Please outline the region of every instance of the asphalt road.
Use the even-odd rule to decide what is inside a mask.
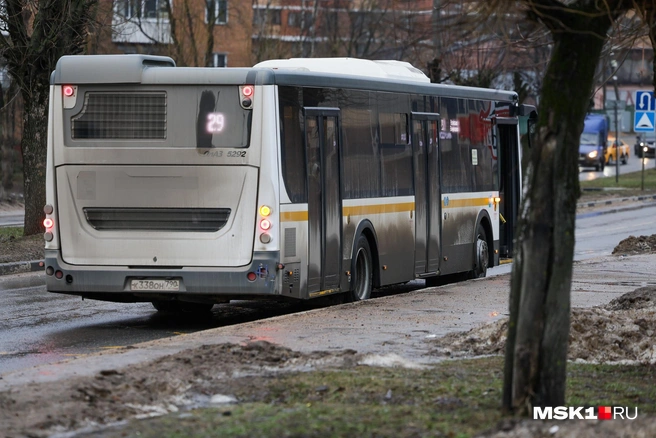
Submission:
[[[22,226],[24,219],[24,213],[4,212],[0,212],[0,227],[17,226]]]
[[[645,169],[655,169],[656,161],[652,158],[647,158],[641,159],[633,155],[633,146],[631,146],[631,155],[626,165],[620,164],[620,175],[627,173],[642,171],[642,162],[644,159]],[[616,176],[616,165],[614,161],[610,164],[605,166],[604,171],[596,171],[592,168],[580,168],[579,179],[581,181],[588,181],[603,177]]]
[[[240,301],[215,306],[210,317],[203,319],[183,319],[157,314],[150,304],[120,304],[101,302],[47,293],[45,289],[41,272],[4,277],[0,277],[0,306],[4,315],[0,323],[0,374],[23,369],[36,365],[56,362],[66,358],[80,356],[105,350],[124,347],[145,341],[172,337],[208,329],[237,324],[308,309],[300,304]],[[636,210],[600,215],[581,215],[577,221],[575,257],[578,260],[610,254],[617,243],[628,235],[654,234],[653,216],[656,212],[656,206]],[[383,289],[378,295],[392,295],[423,287],[423,282],[415,281],[403,286]],[[510,264],[491,269],[490,275],[498,275],[510,271]],[[320,320],[315,313],[314,324],[320,324]]]

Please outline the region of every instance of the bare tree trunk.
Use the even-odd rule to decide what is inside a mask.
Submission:
[[[214,29],[216,22],[216,8],[213,2],[206,2],[206,6],[207,22],[205,26],[206,34],[206,40],[204,58],[204,62],[203,66],[213,66],[214,38]]]
[[[518,228],[519,241],[512,272],[510,304],[510,317],[506,350],[503,404],[506,411],[527,414],[532,406],[550,406],[563,405],[565,400],[566,367],[570,319],[570,293],[573,257],[576,203],[579,193],[578,170],[578,143],[593,86],[594,74],[612,18],[607,15],[579,21],[571,16],[566,25],[572,32],[554,32],[554,44],[551,60],[545,75],[539,116],[537,144],[533,146],[526,174],[527,193],[523,201]]]
[[[8,127],[5,121],[4,113],[6,113],[4,96],[6,92],[0,85],[0,110],[3,113],[0,119],[0,201],[6,199],[9,195],[8,191],[12,188],[12,179],[14,171],[13,169],[12,144],[9,140],[8,142],[9,136],[7,132]]]
[[[46,163],[47,121],[48,116],[47,103],[47,96],[37,96],[33,93],[30,99],[25,99],[24,127],[21,148],[23,157],[24,177],[24,191],[25,199],[30,201],[25,203],[24,235],[33,235],[43,231],[41,223],[44,215],[43,210],[45,203],[45,177]],[[47,94],[47,89],[39,91]]]

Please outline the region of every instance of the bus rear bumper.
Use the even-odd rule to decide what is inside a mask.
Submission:
[[[145,267],[72,265],[63,261],[59,250],[46,250],[45,256],[46,278],[46,288],[50,292],[78,295],[87,298],[119,302],[145,302],[163,299],[177,299],[183,301],[210,301],[221,302],[230,299],[243,299],[272,298],[278,296],[278,270],[279,252],[255,252],[251,263],[245,266],[225,268],[209,267],[155,268]],[[178,280],[178,290],[135,290],[132,280]],[[251,282],[247,277],[247,273],[255,273],[255,279]]]

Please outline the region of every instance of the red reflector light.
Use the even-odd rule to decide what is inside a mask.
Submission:
[[[246,97],[250,97],[253,95],[254,91],[254,90],[253,86],[244,86],[242,90],[243,95]]]
[[[63,86],[63,92],[64,96],[69,97],[73,96],[75,91],[73,86],[68,85],[64,85],[66,86]]]
[[[271,227],[271,223],[269,220],[265,219],[264,219],[260,222],[260,226],[262,230],[269,230]]]
[[[249,272],[247,275],[247,279],[250,281],[255,281],[257,277],[255,273],[253,272]]]
[[[46,229],[52,228],[54,224],[53,220],[50,218],[46,218],[45,220],[44,218],[43,224]]]

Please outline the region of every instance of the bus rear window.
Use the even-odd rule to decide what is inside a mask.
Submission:
[[[150,146],[209,148],[244,148],[249,146],[252,112],[251,108],[243,108],[240,103],[239,87],[235,85],[205,86],[184,85],[180,86],[167,86],[165,90],[148,86],[114,90],[99,86],[81,91],[74,108],[64,110],[70,123],[66,130],[70,132],[68,146],[86,146],[139,147],[146,143]]]
[[[84,105],[80,114],[72,118],[71,123],[72,139],[165,139],[167,128],[167,96],[165,92],[142,93],[124,93],[90,92],[85,95]]]

